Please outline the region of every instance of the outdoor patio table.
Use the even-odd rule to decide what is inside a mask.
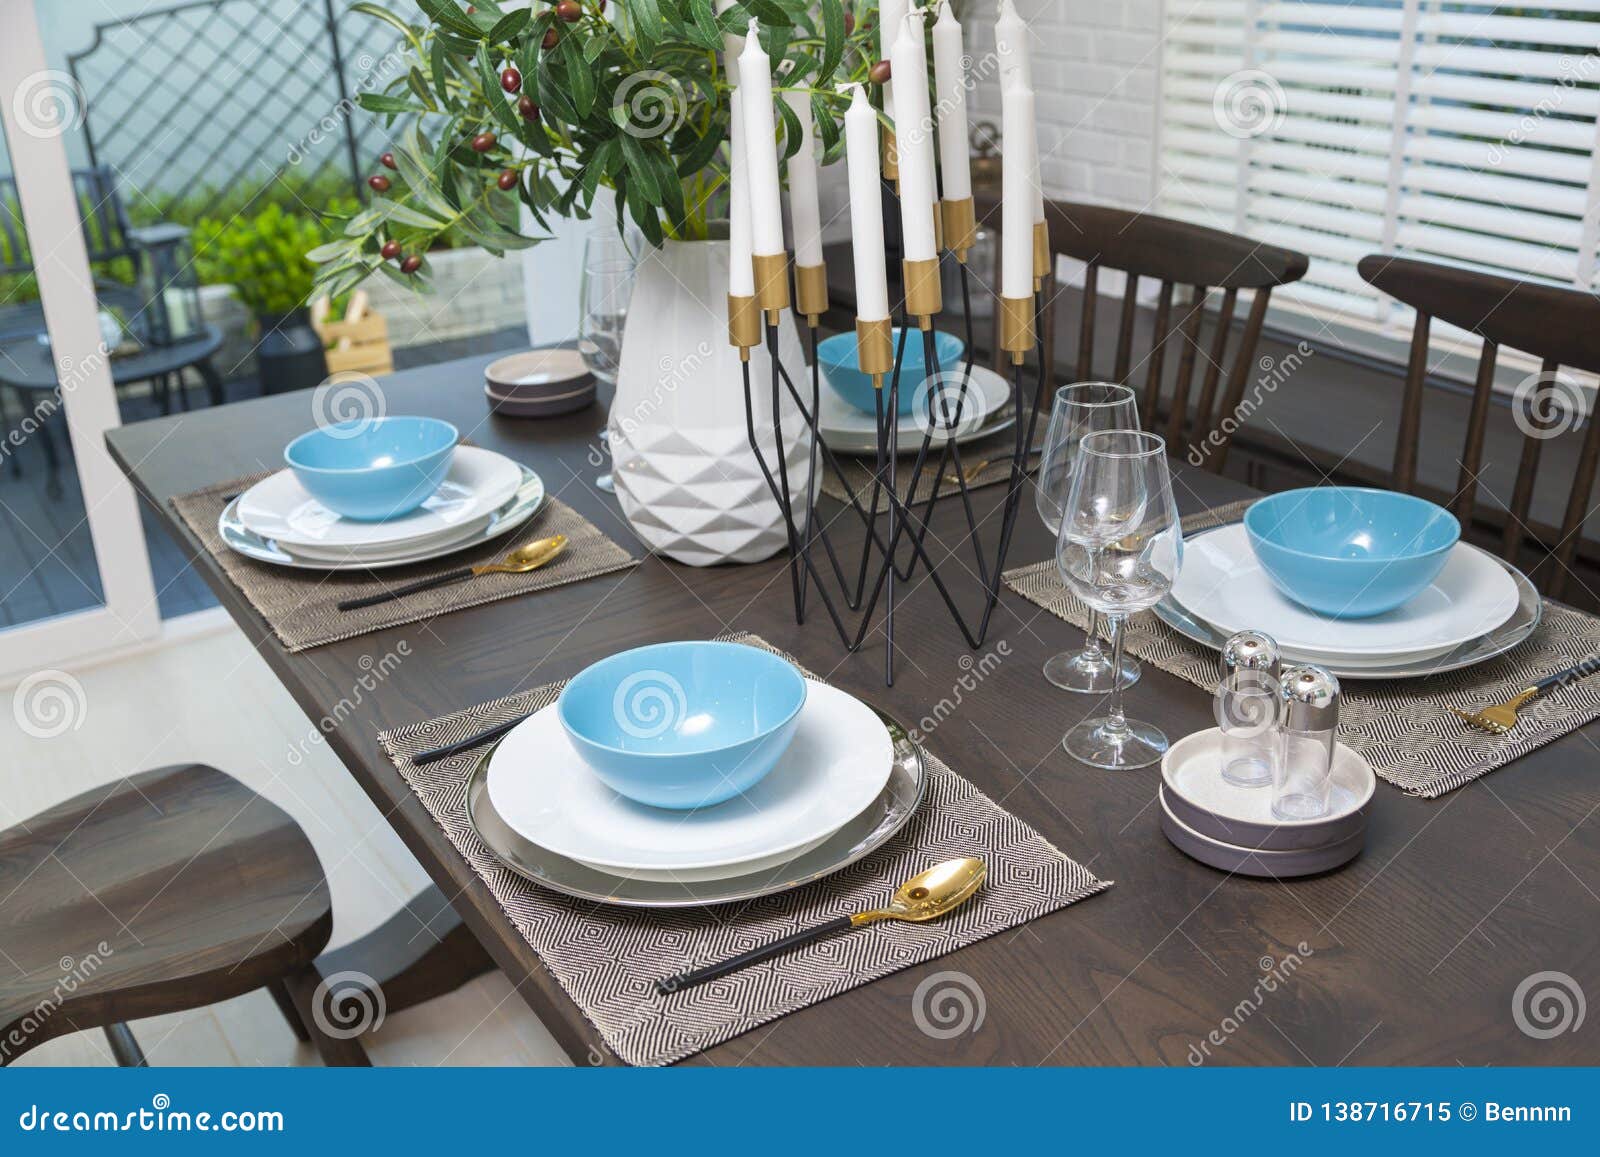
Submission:
[[[165,505],[170,496],[278,463],[283,443],[313,424],[309,391],[139,423],[109,433],[110,450],[188,549],[218,597],[312,721],[328,717],[372,661],[404,638],[411,653],[328,734],[329,743],[491,956],[578,1064],[615,1060],[415,797],[377,743],[377,733],[570,675],[602,656],[641,643],[752,630],[821,675],[926,732],[926,745],[1114,888],[1092,899],[784,1017],[692,1058],[710,1064],[1546,1064],[1593,1060],[1590,1033],[1539,1038],[1512,1005],[1519,983],[1538,971],[1560,971],[1591,984],[1600,973],[1600,830],[1595,727],[1585,728],[1437,801],[1418,800],[1381,783],[1363,855],[1342,871],[1284,884],[1229,876],[1184,858],[1159,833],[1155,769],[1110,774],[1074,763],[1058,746],[1063,731],[1098,705],[1047,684],[1040,664],[1081,637],[1064,623],[1008,592],[977,663],[932,589],[913,583],[900,610],[898,680],[884,688],[879,648],[845,657],[827,621],[796,625],[784,560],[696,571],[654,559],[623,573],[493,603],[294,655],[286,654]],[[450,420],[477,444],[506,453],[542,473],[550,489],[620,542],[632,542],[613,498],[593,490],[600,409],[542,422],[490,418],[482,394],[483,357],[398,373],[382,381],[388,414],[426,413]],[[1127,709],[1177,737],[1214,724],[1209,695],[1147,664]],[[916,1008],[936,973],[957,973],[981,995],[981,1023],[953,1037],[931,1032]],[[1241,484],[1175,465],[1175,488],[1185,513],[1249,495]],[[1010,566],[1046,558],[1053,547],[1028,501],[1018,522]],[[973,492],[985,532],[996,533],[1003,486]],[[961,515],[948,509],[933,534],[953,535]],[[841,519],[847,540],[861,527]]]

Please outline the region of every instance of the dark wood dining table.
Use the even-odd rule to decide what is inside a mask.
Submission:
[[[1519,984],[1537,972],[1561,972],[1600,1001],[1600,729],[1586,727],[1438,800],[1417,799],[1380,782],[1363,855],[1342,870],[1286,883],[1232,876],[1185,858],[1159,831],[1156,769],[1111,773],[1076,764],[1058,746],[1064,730],[1099,707],[1097,700],[1056,690],[1039,674],[1046,657],[1080,643],[1080,632],[1007,591],[976,663],[930,586],[914,582],[898,610],[896,682],[884,686],[882,634],[850,656],[819,609],[797,626],[784,560],[697,570],[649,556],[632,569],[289,655],[171,512],[169,497],[281,463],[281,446],[314,422],[310,391],[137,423],[108,433],[110,450],[309,719],[340,718],[327,741],[493,960],[577,1064],[617,1061],[386,759],[378,733],[571,675],[601,656],[648,642],[752,630],[835,683],[910,724],[935,719],[926,743],[958,771],[1114,888],[1061,911],[791,1014],[692,1058],[711,1065],[1542,1064],[1600,1061],[1600,1023],[1545,1039],[1512,1006]],[[479,445],[503,452],[539,471],[551,491],[643,557],[613,498],[592,486],[604,464],[601,407],[541,422],[491,417],[482,391],[484,356],[402,372],[382,379],[387,412],[442,416]],[[1129,714],[1158,723],[1173,738],[1213,725],[1211,696],[1149,665],[1127,696]],[[923,980],[942,971],[962,972],[982,993],[981,1025],[943,1039],[919,1029],[912,998]],[[1185,512],[1250,495],[1244,486],[1173,461],[1176,491]],[[1026,497],[1010,553],[1011,567],[1048,557],[1052,544]],[[365,657],[382,655],[404,639],[411,653],[351,710],[348,705]],[[951,507],[937,514],[929,543],[962,558],[964,519]],[[986,548],[992,548],[1004,486],[974,492]],[[847,515],[834,525],[853,544],[862,528]],[[216,709],[248,712],[221,687]]]

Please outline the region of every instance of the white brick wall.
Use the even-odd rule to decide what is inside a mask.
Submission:
[[[1033,34],[1030,47],[1038,120],[1042,182],[1046,196],[1139,208],[1147,207],[1155,195],[1154,154],[1157,121],[1163,0],[1013,0]],[[975,71],[990,75],[979,85],[974,102],[977,116],[1000,125],[999,79],[982,62],[993,49],[993,0],[970,0],[965,6],[964,24]]]

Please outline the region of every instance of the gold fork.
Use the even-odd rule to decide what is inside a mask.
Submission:
[[[1494,704],[1470,713],[1451,706],[1451,711],[1469,725],[1496,735],[1507,735],[1518,722],[1518,710],[1547,690],[1583,678],[1600,670],[1600,655],[1592,655],[1575,665],[1541,680],[1517,693],[1505,702]]]

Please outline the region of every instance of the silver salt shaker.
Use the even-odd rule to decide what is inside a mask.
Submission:
[[[1249,787],[1266,786],[1272,782],[1278,749],[1277,721],[1279,709],[1277,695],[1280,655],[1276,640],[1263,632],[1247,630],[1231,635],[1221,650],[1221,680],[1215,694],[1214,710],[1222,735],[1221,776],[1230,783]]]
[[[1273,815],[1284,820],[1314,819],[1328,813],[1331,795],[1333,762],[1341,697],[1338,678],[1320,666],[1308,664],[1286,668],[1282,673],[1280,686],[1281,712],[1281,745],[1271,800]]]

